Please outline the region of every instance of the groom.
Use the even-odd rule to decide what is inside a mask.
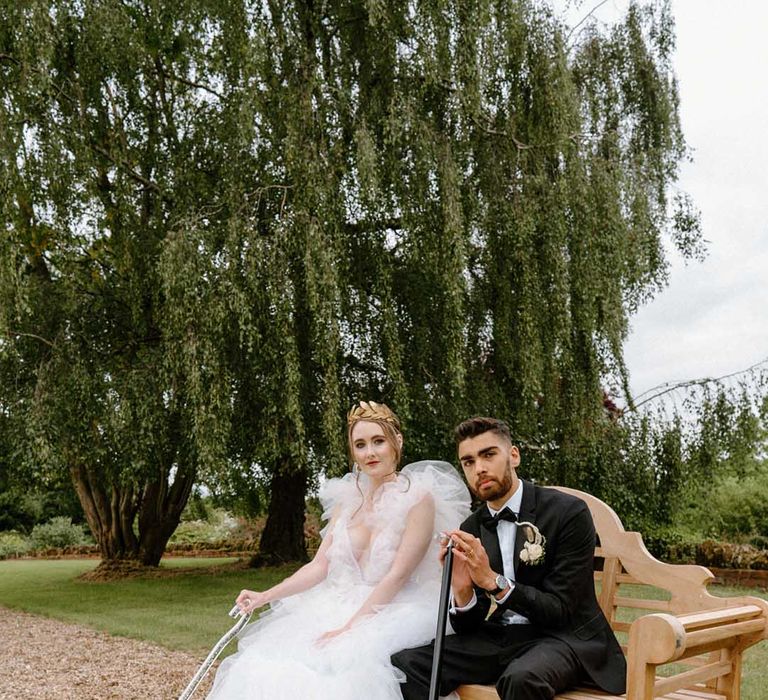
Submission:
[[[459,459],[472,492],[485,503],[462,523],[461,528],[447,534],[455,541],[450,621],[457,634],[445,638],[440,693],[445,696],[462,684],[495,684],[501,700],[546,700],[574,685],[589,684],[618,695],[625,691],[626,664],[624,656],[596,599],[593,580],[593,561],[596,537],[590,512],[583,500],[518,479],[515,471],[521,462],[518,448],[513,445],[508,426],[499,419],[478,417],[462,422],[456,429]],[[434,644],[396,653],[391,661],[407,675],[401,687],[405,700],[423,700],[428,697]],[[486,621],[492,597],[497,607]]]

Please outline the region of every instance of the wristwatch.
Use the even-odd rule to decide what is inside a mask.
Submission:
[[[502,574],[498,574],[495,579],[495,584],[496,586],[493,590],[487,591],[489,595],[495,596],[496,595],[511,585],[509,580]]]

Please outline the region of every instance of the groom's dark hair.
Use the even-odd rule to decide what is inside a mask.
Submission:
[[[502,437],[511,444],[514,444],[511,435],[510,427],[502,420],[490,417],[484,417],[478,416],[466,420],[462,422],[456,427],[454,432],[457,445],[469,438],[473,438],[490,431]]]

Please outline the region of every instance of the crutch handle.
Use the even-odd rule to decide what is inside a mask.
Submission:
[[[179,700],[189,700],[205,676],[216,659],[227,645],[248,623],[252,614],[251,612],[245,612],[236,604],[228,614],[230,617],[239,618],[229,631],[223,635],[213,648],[204,661],[193,678],[179,697]]]

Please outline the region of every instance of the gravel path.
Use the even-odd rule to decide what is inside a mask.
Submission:
[[[151,643],[116,637],[84,627],[0,607],[0,700],[114,700],[168,700],[177,698],[192,678],[203,659],[184,652],[172,651]],[[212,670],[194,696],[194,700],[203,700],[213,675]]]

